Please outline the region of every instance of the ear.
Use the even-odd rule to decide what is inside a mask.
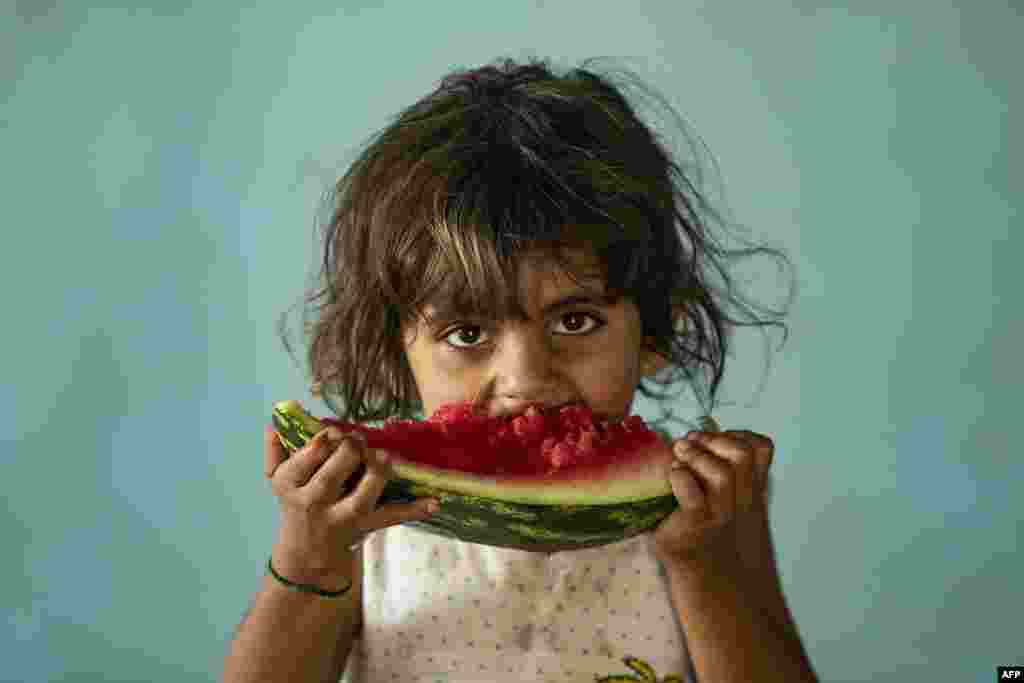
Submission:
[[[641,358],[641,368],[645,376],[654,376],[667,366],[668,362],[665,357],[653,350],[653,338],[645,338],[645,342]],[[677,334],[685,334],[687,326],[687,317],[685,308],[681,306],[673,308],[674,313],[673,320],[674,324],[673,327]]]
[[[673,307],[673,329],[679,334],[685,335],[688,327],[688,314],[685,306],[678,305]]]
[[[672,311],[672,328],[676,335],[685,335],[688,327],[688,317],[685,306],[673,306]],[[653,356],[658,355],[652,350],[654,347],[654,340],[650,337],[644,337],[644,342],[643,347],[646,360],[646,354]],[[665,364],[665,359],[660,356],[656,357]],[[655,358],[651,357],[647,362],[653,362]]]
[[[642,355],[642,360],[641,365],[642,371],[645,376],[655,376],[668,365],[667,360],[659,354],[653,351],[644,351]]]

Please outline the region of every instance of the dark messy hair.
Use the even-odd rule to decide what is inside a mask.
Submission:
[[[667,359],[669,376],[640,382],[640,394],[663,401],[669,394],[655,392],[643,382],[667,386],[683,376],[707,415],[715,409],[733,327],[774,325],[789,328],[776,320],[745,322],[728,316],[729,303],[747,311],[721,261],[778,251],[766,248],[726,250],[708,228],[708,219],[725,224],[698,188],[700,165],[688,176],[651,129],[643,124],[611,78],[588,71],[591,60],[559,77],[545,60],[532,59],[520,65],[507,57],[477,69],[453,71],[431,93],[400,113],[353,162],[329,195],[331,215],[321,239],[322,269],[304,303],[314,306],[312,320],[303,317],[314,390],[341,420],[422,419],[423,405],[402,345],[401,325],[423,315],[423,306],[440,301],[476,318],[502,320],[525,315],[515,297],[517,268],[524,257],[540,255],[576,282],[578,275],[565,257],[567,248],[583,247],[598,260],[610,304],[626,296],[639,308],[645,347]],[[286,348],[290,351],[284,315],[279,326]],[[709,281],[714,270],[725,280],[722,288]]]

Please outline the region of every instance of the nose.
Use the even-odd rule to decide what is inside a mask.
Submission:
[[[522,331],[515,333],[506,334],[499,347],[500,351],[493,356],[492,364],[491,381],[495,388],[495,401],[490,413],[493,417],[521,414],[531,405],[542,411],[566,402],[565,396],[568,390],[559,379],[559,358],[556,351],[550,348],[550,341],[533,339],[534,335]]]

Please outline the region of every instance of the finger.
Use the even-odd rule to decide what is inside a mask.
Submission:
[[[684,441],[686,448],[687,465],[696,475],[705,493],[709,516],[717,522],[724,521],[733,516],[736,506],[735,479],[731,463],[704,449],[698,444]]]
[[[318,433],[284,462],[278,466],[273,476],[274,484],[286,490],[294,489],[305,485],[321,465],[330,455],[333,449],[328,447],[327,442],[331,429],[325,428]]]
[[[412,521],[420,521],[430,518],[436,510],[432,510],[430,504],[436,504],[440,510],[439,502],[434,499],[426,499],[422,498],[412,502],[400,503],[390,503],[377,508],[358,525],[364,535],[376,530]]]
[[[268,424],[264,427],[263,440],[263,468],[264,474],[267,479],[272,479],[277,467],[288,458],[288,454],[281,443],[277,434],[272,426]]]
[[[755,467],[755,490],[765,494],[764,488],[767,484],[769,471],[774,459],[774,452],[775,448],[773,440],[766,436],[748,431],[732,431],[731,434],[744,441],[754,454]]]
[[[389,463],[390,458],[388,453],[381,449],[365,449],[363,460],[367,466],[366,470],[356,485],[354,490],[347,498],[345,502],[347,508],[356,514],[365,515],[373,512],[391,474]]]
[[[735,511],[745,511],[749,509],[753,502],[756,483],[757,469],[753,448],[748,445],[745,439],[737,436],[735,432],[722,432],[713,434],[703,433],[696,433],[697,441],[704,449],[725,460],[732,465],[733,482],[735,493]]]
[[[776,448],[774,442],[771,438],[761,434],[746,431],[740,433],[744,435],[754,449],[758,472],[761,482],[766,482],[768,477],[768,473],[773,462]]]
[[[357,525],[363,535],[378,529],[406,522],[425,519],[438,510],[429,508],[431,503],[440,503],[432,498],[422,498],[409,503],[393,503],[377,507],[380,496],[393,473],[390,466],[390,455],[383,449],[370,449],[370,454],[367,459],[368,467],[352,495],[337,504],[332,512],[340,516],[357,515],[363,517]]]
[[[305,500],[328,505],[333,504],[344,497],[347,494],[345,484],[364,461],[365,441],[358,433],[350,433],[333,443],[333,448],[326,446],[330,454],[302,488],[302,495]]]
[[[680,507],[689,513],[698,513],[706,510],[706,496],[697,480],[693,471],[688,468],[686,464],[690,457],[686,451],[686,446],[682,443],[677,443],[673,450],[678,459],[669,467],[669,481]]]

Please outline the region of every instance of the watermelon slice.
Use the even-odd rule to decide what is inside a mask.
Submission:
[[[427,420],[388,420],[380,428],[312,416],[293,400],[274,404],[272,418],[281,443],[292,453],[325,427],[333,426],[343,432],[358,431],[366,435],[368,448],[389,450],[393,473],[378,504],[435,496],[441,503],[441,511],[424,520],[406,523],[422,530],[475,543],[531,550],[576,549],[619,541],[652,529],[678,505],[666,474],[674,458],[669,444],[636,415],[619,422],[597,421],[587,406],[572,405],[546,411],[532,405],[519,416],[497,418],[476,414],[469,403],[442,406]],[[346,486],[346,491],[360,479],[366,467],[362,464]]]

